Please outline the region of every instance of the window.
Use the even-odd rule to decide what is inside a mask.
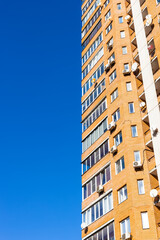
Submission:
[[[110,83],[112,83],[117,76],[116,71],[115,69],[109,77]]]
[[[93,25],[100,15],[101,13],[101,9],[100,7],[89,22],[84,29],[81,34],[81,39],[86,35],[89,30]]]
[[[120,31],[120,36],[121,38],[125,38],[125,31]]]
[[[129,113],[134,113],[135,112],[134,107],[134,103],[133,102],[128,104],[129,106]]]
[[[110,23],[108,27],[106,29],[106,34],[107,34],[111,31],[112,27],[112,23]]]
[[[82,214],[82,218],[83,224],[84,222],[87,226],[91,223],[97,220],[97,219],[101,217],[113,209],[113,201],[112,192],[110,192],[110,193],[106,195],[103,199],[99,201],[87,210]]]
[[[105,168],[99,173],[94,177],[87,183],[82,187],[82,198],[83,200],[90,196],[92,194],[96,191],[99,185],[103,185],[107,183],[111,178],[111,170],[110,165]],[[103,148],[103,144],[102,147]],[[103,149],[101,150],[103,151]]]
[[[108,5],[110,1],[108,0],[106,2],[105,0],[104,7],[104,8]]]
[[[140,179],[142,180],[137,180],[138,188],[138,193],[141,195],[145,194],[144,184],[144,180]]]
[[[136,162],[141,162],[140,151],[134,151],[134,158]]]
[[[124,70],[130,71],[129,70],[129,64],[127,63],[125,64],[124,65]]]
[[[114,227],[114,222],[112,222],[110,223],[102,229],[95,233],[90,237],[86,238],[86,240],[115,240]],[[103,239],[102,237],[103,235]]]
[[[117,134],[114,138],[114,142],[117,147],[121,142],[122,144],[122,133],[121,132]]]
[[[120,110],[118,110],[120,109],[116,110],[116,112],[112,114],[112,119],[115,123],[116,122],[120,119]]]
[[[82,15],[85,13],[93,1],[94,0],[89,0],[85,5],[82,10]]]
[[[131,82],[127,82],[126,85],[127,92],[128,91],[132,91],[132,87]]]
[[[90,127],[91,124],[104,112],[107,108],[107,103],[106,99],[102,101],[95,109],[91,114],[89,114],[87,118],[83,121],[82,126],[82,132],[83,132]]]
[[[160,0],[156,0],[156,1],[157,6],[160,2]]]
[[[85,16],[82,21],[82,28],[84,25],[90,17],[97,7],[100,1],[101,0],[99,0],[95,2],[88,12]]]
[[[123,23],[123,17],[121,16],[117,19],[119,19],[119,23]]]
[[[89,106],[93,103],[102,92],[105,88],[105,80],[103,80],[95,89],[89,96],[82,104],[82,113],[87,110]]]
[[[84,160],[82,164],[82,174],[83,174],[93,166],[106,155],[108,154],[109,150],[109,140],[106,140],[103,144],[98,147],[89,157],[86,157],[88,158]]]
[[[122,46],[122,51],[123,55],[127,54],[127,47],[125,45],[123,48]]]
[[[107,43],[107,47],[108,49],[110,45],[113,45],[113,36]]]
[[[105,20],[106,22],[111,15],[111,10],[109,10],[105,16]]]
[[[114,91],[111,95],[111,102],[113,102],[118,96],[118,88],[115,90]]]
[[[103,34],[101,33],[98,37],[93,43],[91,46],[87,51],[82,58],[82,67],[84,64],[95,51],[98,47],[102,41],[103,39]]]
[[[82,44],[82,52],[85,48],[96,34],[100,28],[101,28],[102,24],[101,20],[100,20],[93,30]]]
[[[109,57],[108,62],[109,63],[111,63],[114,59],[115,61],[115,54],[114,53]]]
[[[124,157],[120,158],[116,163],[116,174],[120,173],[123,169],[125,169]]]
[[[120,10],[122,9],[121,3],[118,3],[117,5],[117,9]]]
[[[123,187],[119,190],[118,189],[118,194],[119,204],[126,200],[127,198],[127,186],[126,185]]]
[[[104,72],[104,63],[102,63],[92,75],[82,87],[82,96],[90,89],[93,84],[92,82],[94,78],[96,82]]]
[[[85,68],[82,72],[82,81],[92,69],[101,58],[103,56],[104,52],[103,46],[98,52],[97,54],[96,52],[96,54]]]
[[[130,233],[131,232],[130,227],[130,221],[129,217],[120,222],[121,234],[121,236],[126,233]]]
[[[133,137],[137,137],[138,135],[137,130],[137,126],[135,125],[133,126],[131,126],[132,136]]]
[[[141,212],[142,224],[143,229],[148,229],[149,227],[148,213],[146,212]]]
[[[107,131],[108,121],[108,119],[106,118],[98,125],[99,126],[95,128],[82,142],[82,152],[86,151],[93,143]]]

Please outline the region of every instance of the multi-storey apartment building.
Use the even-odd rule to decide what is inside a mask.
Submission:
[[[160,0],[83,0],[82,5],[82,30],[81,34],[82,48],[82,120],[82,231],[82,240],[108,240],[129,239],[138,240],[142,239],[149,240],[160,240],[160,193],[159,189],[160,181],[160,79]]]

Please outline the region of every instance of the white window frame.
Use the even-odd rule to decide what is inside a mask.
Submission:
[[[119,204],[120,204],[126,200],[128,199],[128,194],[125,195],[126,192],[127,194],[127,185],[124,186],[118,190],[118,198]]]
[[[125,31],[123,29],[121,32],[120,30],[120,35],[121,39],[125,38]]]
[[[140,151],[134,151],[134,159],[136,162],[141,162],[141,158]],[[137,161],[137,155],[138,157],[139,160]]]
[[[147,211],[145,212],[141,212],[142,226],[143,229],[149,229],[149,225],[148,212]]]
[[[115,100],[118,96],[118,88],[116,88],[111,94],[111,104],[114,100],[115,102]]]
[[[139,179],[137,180],[138,190],[138,194],[140,195],[144,195],[145,194],[144,181],[143,179]]]
[[[126,82],[126,88],[127,92],[132,91],[132,83],[130,82]]]
[[[120,222],[121,233],[121,237],[124,233],[130,233],[131,232],[130,227],[130,218],[129,217]],[[125,225],[125,231],[126,232],[122,233],[122,225],[123,221]],[[128,226],[128,222],[129,224],[129,229]]]
[[[124,156],[122,157],[115,162],[115,164],[116,176],[118,174],[125,169],[125,161],[124,163],[124,167],[122,170],[122,161],[124,161]],[[118,161],[120,164],[120,170],[118,173],[117,169]]]
[[[122,49],[122,54],[125,55],[127,54],[127,46],[123,46]]]
[[[132,137],[138,137],[137,125],[136,127],[136,125],[132,125],[131,127]],[[134,134],[135,134],[135,135],[134,136]]]
[[[109,78],[110,84],[115,80],[117,76],[116,69],[110,74]]]

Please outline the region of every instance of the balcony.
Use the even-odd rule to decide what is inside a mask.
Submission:
[[[145,0],[140,0],[140,6],[142,6],[144,4]],[[126,0],[129,4],[130,4],[130,0]]]
[[[131,42],[137,49],[137,43],[136,38],[135,36]]]
[[[158,178],[157,172],[157,168],[156,167],[154,168],[150,171],[150,174],[156,178]]]
[[[142,119],[143,123],[144,121],[149,127],[149,121],[148,114],[146,114]]]
[[[155,84],[157,95],[158,97],[160,94],[160,76],[157,80],[156,78]]]
[[[141,100],[145,102],[146,101],[145,97],[145,93],[143,92],[139,97]]]
[[[134,21],[132,21],[129,26],[129,28],[133,31],[135,31],[134,25]]]
[[[141,72],[135,77],[142,82],[142,72]]]
[[[152,139],[150,139],[146,144],[146,146],[152,150],[153,150],[153,146]]]
[[[158,71],[159,67],[159,65],[158,61],[157,56],[155,57],[151,60],[151,64],[153,73],[154,74]]]
[[[138,63],[140,63],[139,57],[139,53],[138,52],[134,58],[134,60]]]

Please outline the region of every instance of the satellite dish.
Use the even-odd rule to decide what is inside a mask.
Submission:
[[[132,72],[136,72],[137,68],[138,68],[138,64],[135,62],[134,64],[133,62],[132,68],[131,66]]]
[[[146,104],[146,103],[142,101],[140,104],[140,107],[143,108]]]
[[[150,196],[152,197],[156,197],[158,195],[158,191],[156,189],[152,189],[150,192]]]

